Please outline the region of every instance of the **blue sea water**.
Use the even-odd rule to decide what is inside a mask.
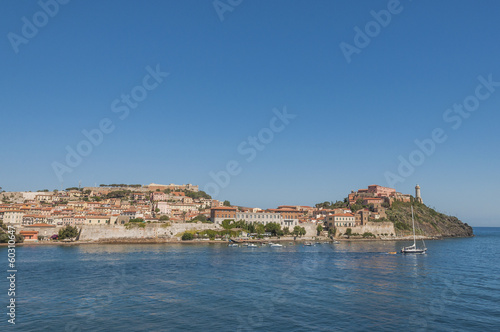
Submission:
[[[136,245],[25,246],[17,248],[16,325],[7,324],[8,284],[5,277],[0,282],[1,317],[0,330],[39,331],[320,331],[346,330],[350,331],[387,330],[428,331],[500,331],[500,228],[476,228],[474,238],[427,241],[428,255],[392,255],[386,253],[398,250],[409,242],[346,242],[339,244],[318,244],[312,247],[285,244],[283,248],[235,248],[220,244],[188,245],[184,244]],[[0,246],[0,268],[7,274],[7,249]]]

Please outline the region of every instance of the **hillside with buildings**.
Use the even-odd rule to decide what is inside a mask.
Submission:
[[[352,215],[356,226],[366,225],[368,223],[375,225],[389,222],[393,224],[394,228],[394,234],[399,237],[402,236],[407,236],[412,234],[412,228],[411,205],[414,209],[416,229],[416,234],[432,237],[466,237],[473,236],[473,232],[472,227],[455,217],[446,215],[438,212],[424,204],[422,199],[420,186],[416,184],[415,191],[415,196],[399,193],[394,189],[371,184],[367,189],[360,189],[357,191],[352,191],[344,201],[345,208],[349,207],[351,212],[346,215]],[[342,205],[342,202],[338,202],[333,205]],[[345,231],[345,227],[350,225],[338,225],[344,226],[343,230]],[[333,218],[327,216],[327,220]]]
[[[343,201],[318,203],[314,207],[303,205],[283,205],[276,208],[262,209],[258,207],[232,206],[229,201],[215,200],[195,185],[163,185],[153,183],[149,185],[137,185],[115,184],[81,188],[74,187],[63,190],[28,192],[0,192],[0,221],[15,228],[28,242],[57,237],[59,229],[67,226],[89,229],[101,239],[139,236],[143,238],[165,236],[172,239],[176,238],[181,230],[211,229],[218,230],[231,223],[261,236],[265,233],[289,235],[305,230],[308,237],[321,236],[345,237],[349,233],[387,239],[409,235],[411,231],[411,221],[410,204],[415,205],[417,232],[429,236],[442,236],[447,237],[472,236],[472,228],[453,217],[445,216],[424,205],[420,193],[420,186],[416,187],[415,196],[399,193],[395,189],[374,185],[350,193]]]

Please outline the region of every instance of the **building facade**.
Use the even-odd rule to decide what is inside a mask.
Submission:
[[[353,214],[347,213],[349,214],[337,214],[329,215],[327,216],[325,221],[328,228],[339,227],[352,227],[356,226],[356,222],[355,217]]]
[[[4,212],[3,221],[5,224],[16,225],[21,225],[23,220],[23,217],[24,213],[20,210],[9,210],[11,211],[6,211]]]
[[[396,194],[396,190],[394,188],[390,188],[377,185],[371,185],[369,186],[368,187],[368,192],[380,197],[387,197],[392,196]]]
[[[221,224],[223,220],[227,219],[231,220],[235,220],[236,218],[236,214],[237,210],[236,208],[228,207],[215,207],[211,209],[211,221],[216,224]]]

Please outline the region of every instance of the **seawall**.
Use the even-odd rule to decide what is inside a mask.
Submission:
[[[386,234],[390,236],[391,234],[396,235],[394,224],[391,222],[367,222],[365,225],[349,227],[337,227],[337,231],[336,236],[340,233],[345,234],[347,229],[348,228],[352,229],[352,233],[357,233],[361,235],[367,232],[371,233],[377,236],[380,236]]]
[[[212,224],[194,223],[175,223],[170,226],[165,226],[165,224],[146,224],[145,227],[139,227],[135,226],[131,228],[127,228],[123,225],[104,225],[100,226],[96,225],[82,225],[81,228],[80,241],[93,241],[114,240],[127,239],[125,240],[138,239],[163,239],[167,240],[172,239],[178,239],[183,232],[194,230],[206,230],[210,229],[217,230],[222,230],[220,226]]]

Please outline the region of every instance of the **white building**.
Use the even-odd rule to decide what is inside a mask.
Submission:
[[[169,203],[167,202],[159,202],[158,201],[157,206],[160,211],[160,213],[167,215],[171,215],[172,211],[172,210]]]
[[[23,198],[25,200],[35,200],[35,197],[41,193],[38,192],[22,192]]]
[[[199,208],[203,207],[198,203],[171,203],[170,206],[171,210],[178,210],[184,212],[197,212]]]
[[[280,213],[268,212],[236,212],[236,221],[242,220],[248,223],[259,223],[265,225],[269,223],[277,223],[283,227],[298,226],[298,220],[296,219],[285,220]]]
[[[16,225],[21,225],[23,220],[24,213],[20,210],[12,210],[8,211],[5,211],[4,214],[3,221],[5,224]]]
[[[346,213],[342,214],[334,214],[326,216],[325,220],[328,227],[347,227],[354,226],[356,225],[355,221],[355,217],[353,214],[349,213]]]
[[[86,216],[85,220],[85,224],[94,225],[106,225],[110,224],[110,217],[108,216]]]
[[[60,198],[50,193],[46,193],[42,194],[39,194],[35,196],[35,198],[37,201],[44,202],[55,202],[60,200]]]

